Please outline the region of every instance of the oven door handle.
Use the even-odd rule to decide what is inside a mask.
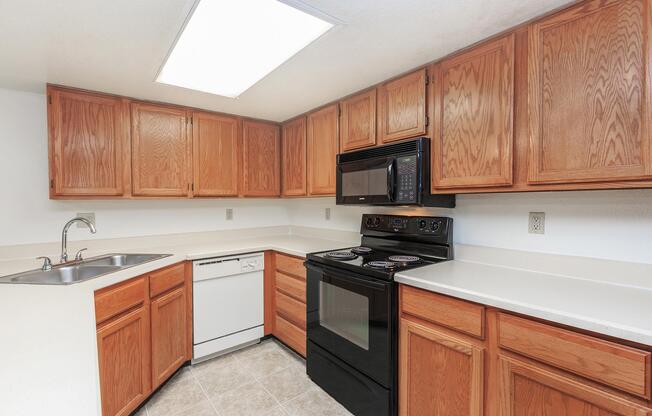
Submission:
[[[355,283],[368,288],[380,290],[384,290],[388,287],[388,283],[375,282],[370,280],[362,279],[350,273],[340,270],[336,270],[330,267],[321,265],[317,267],[307,262],[305,264],[306,268],[312,269],[323,275],[322,280],[328,282],[333,280],[333,276],[337,280],[354,282]],[[340,276],[345,276],[342,278],[338,277]]]
[[[390,202],[395,202],[395,172],[394,165],[395,161],[391,160],[387,167],[387,197]]]

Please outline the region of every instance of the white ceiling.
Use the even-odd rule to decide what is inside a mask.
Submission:
[[[273,120],[281,121],[430,61],[569,2],[560,0],[303,0],[305,4],[344,22],[299,53],[236,99],[231,99],[155,83],[154,79],[195,0],[0,0],[0,87],[42,93],[47,82]],[[221,53],[215,49],[206,53]]]

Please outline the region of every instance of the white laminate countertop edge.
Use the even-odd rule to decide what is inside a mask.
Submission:
[[[649,289],[633,285],[596,281],[581,277],[566,276],[470,261],[453,260],[396,274],[395,280],[400,283],[517,313],[617,338],[652,346],[652,293]]]

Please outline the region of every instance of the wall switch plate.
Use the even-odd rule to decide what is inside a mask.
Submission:
[[[94,225],[96,225],[95,215],[94,211],[90,213],[77,213],[76,216],[79,217],[84,218],[91,222]],[[76,223],[76,228],[86,228],[88,227],[84,224],[80,222]]]
[[[227,208],[226,211],[226,220],[233,220],[233,209],[231,208]]]
[[[529,212],[529,233],[534,234],[545,234],[545,212]]]
[[[331,208],[325,208],[325,220],[329,221],[331,218]]]

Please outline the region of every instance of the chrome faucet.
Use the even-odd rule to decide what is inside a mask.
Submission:
[[[68,261],[67,246],[67,236],[68,230],[72,224],[77,222],[81,222],[87,225],[90,230],[92,234],[96,233],[96,229],[93,223],[85,218],[80,217],[76,217],[67,222],[64,227],[62,233],[62,239],[61,252],[60,263],[65,263]]]

